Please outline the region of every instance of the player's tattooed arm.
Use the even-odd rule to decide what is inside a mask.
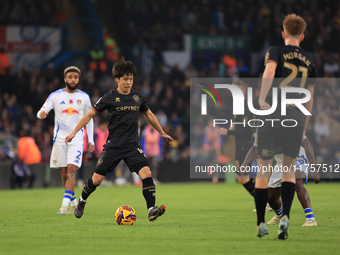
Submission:
[[[309,166],[315,166],[315,158],[313,148],[310,142],[306,136],[305,138],[301,144],[304,149],[305,149],[307,158],[309,163]],[[310,172],[311,176],[316,184],[320,182],[320,177],[318,171],[315,171],[315,169],[316,168],[310,167]]]

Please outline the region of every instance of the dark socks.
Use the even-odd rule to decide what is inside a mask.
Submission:
[[[254,196],[255,198],[255,202],[257,214],[257,225],[260,225],[260,223],[265,222],[265,214],[266,206],[268,198],[268,188],[264,189],[261,189],[255,188]]]
[[[97,186],[93,184],[92,178],[91,178],[89,179],[85,182],[81,197],[82,197],[83,200],[87,200],[87,199],[91,193],[95,191],[96,187],[100,185],[97,185]]]
[[[155,193],[155,186],[152,178],[150,177],[149,177],[142,180],[143,188],[142,193],[143,191],[143,195],[146,201],[147,207],[149,209],[151,207],[155,206],[155,198],[156,200]]]
[[[247,183],[243,184],[244,187],[250,194],[251,195],[254,197],[255,185],[255,183],[251,180],[250,179]]]
[[[282,182],[281,189],[281,195],[283,210],[283,215],[287,215],[288,219],[291,207],[295,192],[295,183],[289,182]]]

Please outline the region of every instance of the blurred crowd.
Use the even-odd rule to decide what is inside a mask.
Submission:
[[[0,25],[51,25],[55,26],[59,25],[64,22],[67,18],[64,12],[62,2],[64,1],[50,0],[28,0],[24,1],[14,0],[0,0]]]
[[[140,70],[134,82],[134,89],[139,90],[144,94],[151,109],[156,115],[163,129],[175,139],[172,146],[161,144],[156,157],[172,162],[189,158],[190,118],[190,78],[195,77],[207,78],[212,77],[259,77],[263,70],[263,60],[266,49],[271,45],[280,45],[284,43],[281,37],[282,21],[286,13],[294,12],[302,16],[307,22],[306,37],[301,46],[314,55],[317,62],[319,77],[330,78],[315,87],[313,115],[306,134],[314,146],[317,163],[340,163],[340,138],[338,134],[340,118],[340,91],[339,78],[340,8],[339,2],[330,0],[260,1],[250,0],[242,1],[202,0],[198,2],[192,0],[182,1],[176,0],[168,1],[142,0],[115,3],[112,9],[112,24],[122,24],[115,28],[117,42],[109,37],[104,38],[104,45],[98,45],[90,52],[88,61],[81,66],[82,73],[79,88],[90,95],[93,104],[103,95],[117,86],[110,73],[113,63],[120,55],[117,44],[132,47],[133,51],[128,60],[132,60]],[[7,157],[9,144],[4,137],[14,141],[20,137],[33,137],[41,152],[41,161],[48,164],[52,143],[54,113],[45,120],[36,119],[36,114],[50,93],[64,86],[62,70],[51,67],[44,73],[37,69],[30,73],[23,67],[17,74],[12,66],[1,75],[0,114],[0,160]],[[194,53],[190,64],[182,71],[177,64],[171,67],[165,65],[161,52],[168,50],[183,50],[183,37],[185,33],[196,34],[244,36],[250,38],[252,54],[256,55],[257,69],[251,73],[250,66],[232,52],[217,55],[210,64],[202,51]],[[16,1],[0,0],[0,24],[32,24],[57,25],[65,18],[60,1]],[[146,127],[145,118],[141,118],[141,133],[144,145],[147,146],[148,139],[154,139]],[[98,129],[107,117],[104,113],[93,120]],[[98,150],[88,158],[95,160],[98,155]],[[115,1],[108,1],[108,8]],[[96,137],[100,136],[100,130],[97,129]],[[258,96],[259,87],[253,93]],[[109,59],[108,52],[114,53]],[[107,23],[107,30],[112,29]],[[13,145],[13,153],[17,153]]]
[[[294,0],[262,1],[249,0],[241,1],[231,0],[227,1],[219,0],[188,0],[184,1],[176,0],[143,0],[139,1],[126,1],[119,3],[112,2],[112,21],[120,20],[122,25],[118,28],[122,34],[120,43],[124,45],[133,44],[143,41],[152,48],[156,48],[160,51],[169,50],[178,50],[183,48],[182,34],[199,34],[245,36],[250,37],[252,41],[252,51],[257,52],[263,49],[264,44],[273,45],[281,44],[282,19],[289,13],[295,13],[303,17],[307,23],[306,40],[302,45],[308,52],[316,52],[326,48],[332,52],[339,52],[340,33],[340,6],[338,1],[328,0]],[[104,2],[109,5],[111,1]]]
[[[50,94],[54,91],[64,87],[63,74],[63,70],[56,70],[51,68],[42,74],[38,69],[30,73],[23,68],[17,74],[11,68],[6,75],[1,92],[0,101],[0,131],[3,135],[3,139],[0,145],[7,153],[2,153],[2,159],[6,159],[9,155],[5,138],[15,140],[14,137],[33,137],[41,152],[41,161],[45,163],[49,163],[53,133],[54,117],[53,110],[46,120],[37,119],[36,114]],[[186,81],[185,73],[180,71],[176,65],[173,69],[165,69],[156,74],[150,75],[140,80],[136,79],[134,82],[134,89],[141,91],[145,96],[150,109],[154,112],[164,130],[175,139],[172,147],[164,143],[157,143],[163,148],[158,148],[157,157],[161,158],[163,153],[168,155],[174,161],[180,159],[189,146],[189,128],[190,124],[189,113],[189,85]],[[96,102],[101,96],[116,87],[114,79],[106,72],[101,73],[100,79],[95,79],[95,72],[91,70],[86,70],[86,65],[81,67],[82,73],[78,88],[88,93],[90,96],[92,104]],[[94,118],[95,130],[95,144],[103,146],[101,133],[107,126],[107,113],[105,112]],[[146,147],[151,137],[149,132],[144,132],[147,123],[145,118],[141,116],[140,122],[141,126],[141,133],[143,137],[143,146]],[[95,160],[100,156],[97,152],[102,148],[98,148],[93,154],[87,155],[87,158]],[[13,147],[15,155],[20,153],[14,149],[17,147],[14,143]]]

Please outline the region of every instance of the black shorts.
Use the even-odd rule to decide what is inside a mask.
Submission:
[[[247,141],[241,142],[237,141],[236,144],[235,163],[236,171],[236,175],[241,176],[245,176],[250,174],[250,172],[241,173],[239,172],[240,168],[240,167],[244,161],[248,152],[252,146],[253,142],[254,141]],[[250,170],[250,168],[252,163],[250,162],[248,165]]]
[[[103,150],[99,158],[95,167],[95,173],[105,176],[110,172],[112,172],[121,160],[124,160],[131,172],[135,172],[138,174],[139,170],[145,166],[149,167],[149,163],[146,156],[141,148],[118,148],[108,147]]]
[[[260,158],[264,160],[272,159],[276,154],[283,154],[292,158],[296,158],[298,156],[302,140],[302,136],[304,127],[304,115],[298,108],[294,107],[295,108],[287,108],[287,116],[282,116],[278,111],[270,116],[266,116],[262,119],[279,119],[280,121],[274,121],[274,128],[271,121],[264,121],[264,125],[258,128],[258,144],[257,153]],[[281,125],[281,121],[285,119],[291,119],[295,120],[298,124],[294,127],[285,127]],[[283,123],[286,125],[293,126],[295,122],[291,121],[287,121]]]

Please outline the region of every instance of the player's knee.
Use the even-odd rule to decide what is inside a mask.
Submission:
[[[152,177],[152,175],[151,171],[149,167],[143,167],[138,173],[141,178],[144,179],[150,177]]]
[[[99,186],[102,180],[98,178],[93,177],[92,179],[93,185],[98,186]]]
[[[250,178],[248,177],[241,177],[237,176],[237,179],[239,183],[243,185],[244,184],[248,182],[249,182]]]

